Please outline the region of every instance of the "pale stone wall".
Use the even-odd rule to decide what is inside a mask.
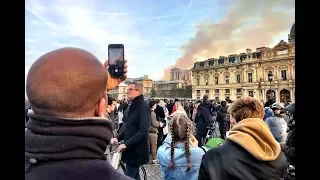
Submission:
[[[193,88],[192,99],[202,99],[203,95],[208,94],[210,99],[214,99],[225,100],[228,96],[231,100],[235,100],[243,94],[247,94],[251,93],[255,98],[265,101],[268,99],[267,93],[270,88],[270,83],[268,80],[268,73],[270,70],[273,74],[273,80],[271,83],[271,88],[275,93],[275,100],[279,102],[282,101],[286,102],[287,101],[295,102],[294,98],[295,86],[295,45],[292,43],[287,43],[281,40],[274,48],[257,48],[257,51],[261,51],[261,58],[252,58],[252,52],[247,52],[247,58],[240,63],[240,55],[235,55],[236,59],[235,63],[229,63],[227,56],[224,61],[224,64],[218,65],[218,59],[214,59],[214,65],[209,66],[209,60],[203,62],[206,64],[200,68],[200,62],[196,62],[195,66],[192,70],[192,86]],[[282,70],[286,70],[286,80],[283,80],[281,75]],[[249,82],[249,78],[248,73],[252,73],[252,82]],[[240,75],[240,83],[237,83],[236,75]],[[215,77],[218,77],[218,84],[215,84]],[[226,78],[229,77],[229,84],[226,83]],[[241,89],[241,92],[237,92],[237,89]]]

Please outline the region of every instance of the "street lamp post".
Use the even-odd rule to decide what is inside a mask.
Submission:
[[[269,71],[268,76],[268,80],[270,83],[270,98],[273,98],[273,95],[271,87],[271,83],[273,79],[273,75],[272,71]]]
[[[261,77],[258,83],[258,90],[259,98],[262,98],[263,94],[262,96],[262,91],[261,88],[262,90],[261,82],[262,84],[262,79]]]

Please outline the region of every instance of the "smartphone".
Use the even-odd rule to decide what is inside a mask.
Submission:
[[[124,73],[124,45],[122,44],[109,44],[108,47],[108,70],[112,78],[113,77],[122,77]]]

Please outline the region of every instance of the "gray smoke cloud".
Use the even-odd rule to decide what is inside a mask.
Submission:
[[[295,0],[234,0],[235,4],[229,5],[225,18],[219,22],[211,24],[198,24],[195,36],[187,43],[181,46],[182,56],[176,60],[175,64],[165,69],[164,70],[164,80],[168,80],[170,76],[170,69],[174,67],[184,69],[191,68],[198,57],[209,58],[223,56],[227,56],[231,54],[237,54],[245,51],[246,48],[251,48],[254,52],[256,47],[271,46],[274,41],[274,37],[285,34],[289,34],[292,25],[293,25],[295,17]],[[286,41],[288,39],[282,39]]]

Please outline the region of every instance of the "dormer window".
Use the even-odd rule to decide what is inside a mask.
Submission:
[[[233,56],[232,55],[229,59],[230,64],[231,63],[235,63],[235,57]]]
[[[224,59],[222,58],[221,57],[218,61],[219,66],[220,65],[224,64]]]
[[[214,64],[214,60],[209,60],[209,66],[213,66]]]

